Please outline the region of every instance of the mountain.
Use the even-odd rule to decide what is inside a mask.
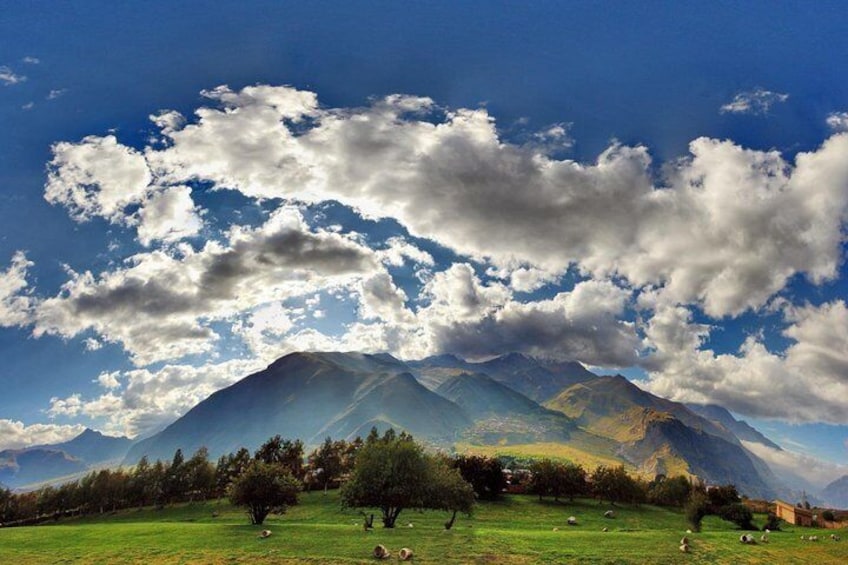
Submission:
[[[759,443],[778,450],[782,450],[782,448],[744,421],[736,420],[726,408],[713,404],[691,404],[687,403],[685,406],[697,414],[722,426],[729,430],[740,440]]]
[[[439,386],[435,392],[460,406],[473,421],[473,425],[464,435],[464,439],[477,443],[528,443],[558,441],[566,441],[576,427],[570,419],[561,413],[545,408],[523,395],[481,373],[462,373],[448,379]]]
[[[106,436],[100,432],[87,428],[81,434],[66,442],[38,447],[62,451],[75,458],[81,460],[90,465],[113,460],[120,460],[125,456],[133,441],[125,437]]]
[[[72,457],[63,451],[43,448],[28,448],[30,449],[8,450],[0,451],[0,483],[11,488],[15,488],[85,471],[89,467],[82,461]]]
[[[840,509],[848,509],[848,475],[845,475],[827,485],[821,492],[821,497],[827,504]]]
[[[645,472],[653,474],[678,474],[683,472],[695,475],[712,484],[734,483],[741,491],[751,496],[770,498],[783,488],[765,463],[743,447],[734,434],[723,426],[697,414],[682,404],[655,396],[641,389],[622,376],[603,376],[567,388],[544,405],[549,408],[563,412],[589,431],[619,442],[618,454]]]
[[[564,389],[573,385],[597,377],[577,362],[563,363],[546,363],[520,353],[511,353],[479,364],[477,370],[488,375],[497,381],[523,394],[534,401],[543,402],[551,398]]]
[[[118,462],[124,457],[132,443],[130,439],[123,437],[111,437],[87,428],[81,434],[66,442],[55,444],[33,446],[23,449],[0,451],[0,482],[10,487],[19,487],[84,472],[95,466],[110,462]]]
[[[254,449],[274,434],[301,439],[308,445],[319,443],[324,437],[345,438],[366,434],[372,425],[403,429],[422,439],[447,443],[471,423],[460,407],[423,386],[409,373],[407,365],[390,356],[349,353],[293,353],[274,362],[267,368],[213,394],[161,432],[133,446],[124,461],[133,465],[143,454],[152,459],[170,459],[178,447],[187,454],[205,445],[213,457],[236,450],[242,446]]]
[[[472,363],[450,354],[435,356],[407,363],[421,383],[434,391],[445,381],[462,373],[481,373],[537,402],[543,402],[567,387],[597,377],[578,362],[570,361],[565,362],[540,360],[520,353],[511,353],[478,363]]]

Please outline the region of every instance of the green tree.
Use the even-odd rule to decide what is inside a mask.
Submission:
[[[185,464],[186,490],[189,499],[193,500],[197,498],[204,500],[210,496],[214,492],[215,486],[215,469],[208,460],[208,449],[201,446]]]
[[[691,486],[688,479],[682,475],[671,478],[667,478],[663,475],[659,475],[649,484],[647,493],[648,501],[654,504],[662,506],[672,506],[681,507],[685,504],[691,490]]]
[[[429,508],[443,510],[451,512],[451,516],[445,524],[445,530],[451,529],[455,522],[457,513],[461,512],[467,515],[471,514],[475,501],[475,492],[472,485],[464,479],[460,471],[452,466],[450,460],[442,457],[429,457],[430,463],[430,476],[428,486],[432,491]]]
[[[326,493],[330,483],[340,477],[343,471],[343,458],[348,445],[344,440],[335,442],[328,436],[320,447],[315,449],[309,456],[308,461],[311,469],[316,480],[323,485],[324,492]]]
[[[609,467],[601,465],[592,473],[591,480],[593,494],[602,500],[607,500],[614,504],[618,502],[629,502],[633,503],[642,501],[643,497],[642,488],[636,480],[629,476],[623,466]]]
[[[737,502],[737,503],[728,504],[721,508],[719,516],[724,520],[732,522],[744,530],[756,530],[756,527],[752,524],[753,517],[753,513],[748,507],[741,503]]]
[[[297,496],[301,488],[301,484],[292,474],[289,469],[278,463],[269,463],[259,460],[254,460],[241,475],[232,482],[229,488],[229,498],[234,505],[246,506],[252,524],[261,525],[269,513],[283,514],[287,507],[298,503]]]
[[[303,468],[304,448],[302,441],[298,439],[293,441],[287,439],[283,440],[280,435],[276,435],[265,442],[255,453],[254,458],[269,463],[278,463],[288,468],[291,472],[293,476],[299,480],[303,479],[305,473]]]
[[[690,526],[693,531],[698,532],[701,530],[701,524],[704,517],[708,512],[709,501],[705,493],[700,490],[693,490],[684,506],[684,513]]]
[[[501,462],[496,458],[473,455],[460,455],[454,459],[453,466],[459,470],[464,480],[471,484],[475,493],[479,499],[488,500],[494,500],[500,497],[501,493],[506,487],[506,483]]]
[[[709,505],[709,513],[719,515],[723,507],[733,504],[738,503],[740,499],[739,493],[734,485],[723,485],[708,488],[707,494]]]
[[[381,438],[374,429],[358,453],[351,477],[342,487],[341,495],[343,506],[354,508],[380,508],[384,527],[393,528],[402,509],[446,509],[462,511],[465,493],[474,491],[470,486],[465,491],[458,482],[462,478],[458,471],[449,472],[431,455],[424,453],[423,448],[404,432],[398,435],[390,428]],[[451,494],[456,494],[458,499],[450,500]]]

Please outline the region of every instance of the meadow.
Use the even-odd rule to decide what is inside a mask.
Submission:
[[[686,526],[682,512],[646,505],[616,505],[613,520],[602,516],[610,506],[587,498],[571,502],[541,501],[531,495],[511,495],[498,502],[479,503],[472,517],[460,516],[452,530],[444,531],[445,512],[403,511],[394,530],[381,529],[377,514],[373,531],[365,532],[358,511],[341,509],[337,491],[302,493],[300,503],[281,516],[272,515],[262,526],[250,526],[243,510],[230,505],[225,500],[182,504],[159,510],[151,508],[128,510],[91,517],[69,519],[34,527],[0,528],[0,563],[21,564],[62,563],[199,563],[222,564],[251,563],[320,564],[377,562],[370,555],[375,545],[382,544],[392,550],[394,558],[401,547],[413,548],[415,563],[451,564],[620,563],[848,563],[848,535],[840,543],[828,539],[831,531],[785,526],[782,532],[771,532],[769,542],[743,546],[734,526],[715,517],[705,518],[702,533],[685,534]],[[691,538],[692,552],[684,555],[677,547],[683,534]],[[800,535],[818,535],[820,542],[801,541]],[[579,520],[577,526],[567,526],[567,518],[573,515]],[[264,540],[257,535],[265,528],[273,534]]]

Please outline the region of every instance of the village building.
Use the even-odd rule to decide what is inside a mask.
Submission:
[[[775,513],[777,517],[793,525],[810,527],[813,525],[814,517],[811,511],[776,499],[775,504],[776,508]]]

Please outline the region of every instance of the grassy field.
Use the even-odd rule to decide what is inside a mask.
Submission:
[[[380,542],[396,553],[402,546],[414,549],[416,563],[448,564],[551,563],[848,563],[848,541],[832,542],[828,531],[786,527],[784,532],[772,532],[768,544],[743,545],[738,542],[739,533],[732,525],[712,517],[705,519],[703,533],[691,534],[692,553],[682,555],[677,546],[686,528],[682,513],[649,506],[617,508],[614,520],[601,516],[608,507],[587,499],[569,503],[540,502],[532,496],[508,496],[502,502],[480,504],[472,518],[460,517],[452,531],[444,531],[445,513],[403,511],[396,529],[364,532],[357,512],[341,510],[336,492],[302,494],[301,504],[282,516],[271,517],[262,527],[248,525],[245,513],[223,501],[182,505],[161,510],[147,509],[126,511],[100,517],[75,519],[36,527],[0,529],[0,563],[19,564],[54,563],[206,563],[217,564],[254,563],[374,563],[369,553]],[[800,534],[817,534],[822,541],[815,543],[800,541]],[[578,526],[566,526],[566,519],[573,514],[580,520]],[[256,535],[265,527],[274,533],[265,540]]]

